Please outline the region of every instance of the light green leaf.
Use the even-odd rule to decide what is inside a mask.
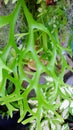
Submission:
[[[18,111],[15,107],[8,103],[6,105],[9,111],[9,115],[11,116],[11,119],[13,115],[13,111]]]
[[[26,124],[34,120],[35,118],[35,116],[31,116],[33,117],[29,117],[29,118],[24,120],[22,123],[22,124]]]
[[[4,69],[10,71],[8,72],[12,72],[12,70],[9,70],[11,69],[7,67],[2,60],[1,58],[0,60],[0,82],[1,82],[3,77],[2,76],[2,70]]]
[[[69,109],[68,108],[66,109],[62,112],[62,115],[63,119],[67,119],[69,114]]]
[[[50,124],[51,122],[51,128],[52,130],[56,130],[56,126],[51,120]]]
[[[12,0],[12,4],[13,4],[18,0]]]
[[[65,109],[69,106],[69,101],[68,100],[64,100],[61,105],[60,110],[64,110]]]
[[[37,4],[40,4],[42,0],[37,0]]]
[[[72,100],[69,108],[69,112],[71,113],[72,116],[73,114],[73,102]]]
[[[66,95],[65,88],[66,87],[61,87],[60,89],[63,94]]]
[[[63,125],[61,130],[69,130],[69,128],[68,124],[65,124]]]
[[[11,17],[7,16],[0,16],[0,28],[8,24],[9,22],[9,18]]]
[[[5,4],[8,4],[9,0],[4,0]]]

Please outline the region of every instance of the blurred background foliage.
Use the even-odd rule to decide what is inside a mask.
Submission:
[[[70,37],[71,29],[73,25],[72,14],[71,1],[73,0],[52,0],[53,2],[52,4],[46,3],[51,0],[32,0],[34,1],[29,0],[25,0],[26,2],[26,4],[34,19],[39,22],[46,26],[51,32],[53,35],[56,30],[57,30],[59,35],[59,39],[62,46],[67,47],[71,48],[70,41]],[[17,21],[16,26],[15,34],[22,33],[24,33],[28,31],[28,27],[25,16],[24,17],[23,12],[21,8],[21,12]],[[7,11],[9,14],[9,10],[11,10],[15,7],[15,2],[16,4],[17,0],[4,0],[5,4],[5,11],[4,11],[5,13],[7,8],[8,9]],[[23,36],[21,40],[18,40],[16,39],[18,43],[16,44],[20,45],[23,41],[24,42],[25,37]],[[40,35],[40,40],[41,38],[41,33]],[[3,41],[3,39],[0,40]],[[22,22],[22,26],[21,24]]]

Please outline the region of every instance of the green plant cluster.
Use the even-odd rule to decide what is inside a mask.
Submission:
[[[0,16],[0,29],[4,26],[9,25],[10,29],[8,42],[7,43],[5,47],[1,52],[0,50],[0,105],[6,105],[7,109],[8,109],[7,113],[12,117],[13,112],[15,111],[19,111],[20,113],[20,117],[18,121],[19,122],[23,122],[21,123],[26,124],[30,122],[32,124],[30,129],[35,130],[33,129],[37,129],[40,130],[45,129],[44,126],[51,130],[65,130],[69,129],[67,124],[61,125],[64,123],[64,119],[68,118],[69,113],[73,114],[73,90],[69,85],[65,85],[63,79],[64,74],[66,69],[70,67],[69,66],[64,58],[62,53],[65,49],[69,50],[60,45],[60,43],[58,34],[58,30],[57,27],[54,31],[54,34],[52,34],[49,28],[48,28],[42,23],[35,21],[32,16],[28,9],[24,0],[18,0],[15,8],[11,14],[4,16]],[[16,22],[19,15],[20,9],[22,7],[25,16],[27,21],[28,31],[28,32],[17,35],[19,39],[24,36],[26,37],[24,43],[21,48],[18,48],[17,44],[15,40],[15,32]],[[34,72],[26,72],[25,68],[24,67],[27,63],[27,59],[30,60],[34,60],[36,65],[36,71]],[[6,86],[7,80],[11,82],[9,84],[11,89],[12,85],[13,82],[14,88],[13,92],[9,93],[5,92],[7,91]],[[46,73],[45,80],[46,78],[46,83],[42,84],[39,83],[39,80],[42,73]],[[48,60],[48,64],[46,66],[41,63],[40,58],[41,57]],[[29,95],[32,90],[34,90],[36,96],[28,98]],[[24,81],[28,82],[28,84],[26,88],[23,87],[22,82]],[[35,49],[35,46],[38,41],[39,47],[40,45],[39,50]],[[24,118],[28,111],[29,115],[26,120]],[[59,71],[56,65],[61,65],[61,69]],[[31,80],[28,74],[33,75]],[[42,37],[42,40],[40,40],[40,37]]]

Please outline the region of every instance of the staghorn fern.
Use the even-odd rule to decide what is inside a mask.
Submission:
[[[26,124],[30,122],[35,123],[34,126],[37,127],[35,130],[43,130],[43,126],[47,118],[48,125],[49,123],[48,130],[51,126],[51,130],[68,130],[68,125],[64,125],[63,127],[57,126],[58,124],[62,124],[66,118],[67,116],[63,111],[65,112],[65,108],[69,110],[68,112],[72,113],[73,107],[73,103],[72,105],[73,99],[72,100],[73,94],[73,89],[66,86],[63,82],[63,76],[66,68],[68,67],[64,57],[62,57],[62,53],[63,47],[60,46],[58,39],[58,35],[56,29],[54,35],[51,34],[49,30],[51,29],[47,28],[42,24],[34,20],[27,7],[24,1],[25,0],[18,0],[17,6],[11,14],[6,16],[0,17],[0,27],[2,27],[7,24],[9,23],[10,27],[10,31],[9,40],[7,45],[0,56],[0,69],[1,74],[3,71],[3,75],[0,75],[1,83],[0,89],[1,87],[0,95],[2,96],[0,99],[1,103],[6,104],[8,109],[9,115],[13,116],[12,115],[12,112],[17,109],[10,103],[12,102],[16,102],[17,100],[17,106],[19,106],[20,113],[20,117],[18,121],[19,122],[23,121],[21,123]],[[19,50],[16,44],[14,37],[14,30],[19,12],[20,12],[20,7],[22,6],[28,25],[29,29],[27,33],[30,34],[26,37],[28,38],[27,45],[23,49]],[[43,39],[43,45],[40,47],[43,47],[45,51],[49,53],[52,50],[52,53],[50,53],[51,57],[49,60],[49,65],[45,66],[41,63],[36,50],[34,49],[35,47],[36,42],[35,41],[35,37],[34,33],[35,29],[40,33],[41,31],[44,35],[43,36],[45,40],[45,43]],[[36,71],[33,75],[33,77],[31,81],[28,77],[27,79],[25,69],[23,73],[23,64],[25,64],[26,56],[29,57],[35,61],[36,65]],[[7,78],[15,84],[16,90],[13,94],[14,95],[9,95],[5,96],[5,91],[4,86],[5,88],[5,82]],[[56,70],[55,66],[57,54],[59,54],[61,58],[61,63],[63,64],[61,70],[62,71],[58,74],[60,75],[56,74]],[[43,72],[47,73],[48,77],[47,83],[43,85],[39,85],[39,80],[40,76]],[[8,62],[7,58],[10,54],[10,50],[11,46],[14,49],[15,53],[14,58],[10,64],[11,65],[7,64]],[[32,98],[30,98],[31,102],[35,100],[37,104],[33,104],[29,102],[28,96],[31,91],[31,90],[35,89],[36,97]],[[22,82],[23,80],[28,81],[28,85],[26,89],[22,88]],[[52,46],[52,49],[48,47],[47,38],[50,39]],[[28,111],[29,115],[27,119],[24,119],[25,116]],[[12,78],[9,72],[13,72],[14,73],[14,77]],[[31,109],[30,105],[34,105]],[[63,105],[67,103],[66,107]],[[46,54],[48,58],[48,54],[46,52]],[[60,96],[59,100],[57,98]],[[34,107],[35,111],[33,109]],[[63,113],[62,115],[60,114]],[[61,129],[58,128],[60,127]]]

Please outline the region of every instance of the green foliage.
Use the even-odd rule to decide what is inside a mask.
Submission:
[[[12,13],[6,16],[0,16],[0,28],[9,24],[10,30],[9,39],[7,44],[0,54],[0,105],[5,105],[8,109],[8,114],[12,117],[13,110],[14,111],[20,110],[20,117],[18,121],[19,122],[23,121],[21,122],[24,124],[31,122],[31,129],[33,130],[35,129],[42,130],[44,125],[47,121],[47,125],[48,129],[53,130],[57,130],[61,129],[63,130],[68,129],[68,125],[67,124],[61,125],[64,123],[64,119],[68,118],[69,111],[72,115],[73,107],[72,103],[73,101],[72,97],[73,93],[73,89],[69,85],[65,85],[63,81],[63,78],[65,71],[69,66],[68,66],[66,61],[63,56],[62,53],[65,49],[60,44],[59,38],[58,35],[58,30],[57,26],[52,35],[49,25],[45,26],[45,24],[35,21],[32,16],[28,9],[24,0],[18,0],[18,1],[15,8]],[[24,35],[26,37],[22,46],[22,48],[18,48],[15,39],[15,34],[14,32],[16,24],[17,19],[19,15],[20,9],[22,7],[25,16],[27,21],[28,31],[28,32],[20,34],[17,35],[20,40]],[[36,72],[26,72],[26,71],[24,67],[29,59],[35,61],[36,67]],[[6,81],[8,80],[14,84],[15,88],[13,92],[11,94],[7,94],[6,91]],[[42,73],[46,73],[45,80],[46,78],[46,83],[42,84],[39,84],[39,80]],[[48,60],[48,63],[45,67],[40,60],[41,57]],[[28,98],[29,93],[30,95],[31,90],[34,90],[36,95],[32,98]],[[28,82],[27,88],[25,89],[22,85],[23,80],[24,81]],[[60,73],[56,72],[58,71],[56,65],[57,64],[59,64],[60,62],[61,68]],[[40,45],[39,50],[35,49],[35,45],[37,44],[37,40]],[[29,115],[27,119],[24,119],[25,116],[28,111]],[[60,60],[58,62],[57,60],[57,56],[59,56]],[[32,77],[32,81],[28,75],[29,73]],[[66,106],[63,104],[66,103]]]
[[[45,25],[50,27],[50,25],[52,29],[56,28],[56,26],[59,30],[62,25],[64,27],[67,23],[66,11],[68,5],[69,7],[69,3],[67,0],[67,4],[65,0],[61,0],[57,1],[55,5],[50,6],[49,4],[47,7],[44,0],[41,0],[39,3],[37,0],[37,4],[41,4],[40,5],[38,9],[38,13],[39,11],[38,16],[39,19],[41,19],[39,20],[43,22],[44,25],[45,23]]]
[[[4,0],[5,4],[8,4],[9,0]],[[14,3],[18,0],[12,0],[12,3]]]

